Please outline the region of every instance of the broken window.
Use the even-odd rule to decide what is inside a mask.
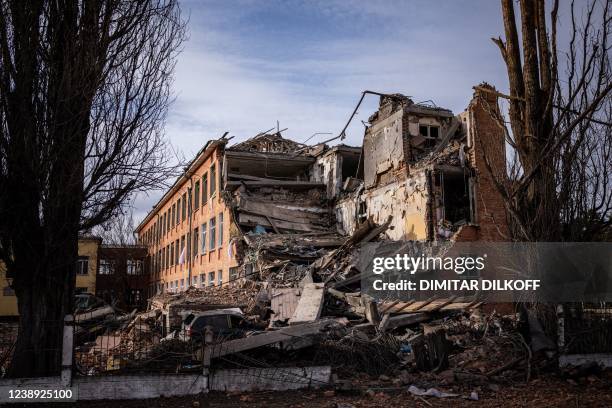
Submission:
[[[442,188],[443,219],[457,226],[467,223],[472,221],[471,212],[470,199],[469,176],[459,172],[441,172],[440,176]]]
[[[223,275],[222,270],[218,270],[217,276],[218,280],[218,286],[222,286],[223,279]]]
[[[229,270],[229,282],[236,280],[238,277],[238,268],[236,267],[230,267]]]
[[[439,133],[439,126],[423,125],[419,125],[419,134],[426,139],[424,145],[425,148],[433,148],[438,143]]]
[[[181,211],[182,215],[181,216],[183,222],[186,218],[187,212],[187,193],[183,193],[182,200],[182,204]]]
[[[209,271],[209,276],[208,285],[210,286],[214,286],[215,280],[215,273],[216,272],[212,271],[210,273]]]

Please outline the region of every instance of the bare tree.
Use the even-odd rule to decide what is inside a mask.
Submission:
[[[571,26],[569,43],[562,53],[558,44],[558,29],[559,1],[553,0],[548,18],[544,0],[520,0],[517,19],[514,0],[501,0],[506,39],[493,39],[499,48],[507,69],[510,95],[501,95],[509,101],[509,130],[503,115],[496,115],[497,122],[505,131],[513,162],[510,167],[510,180],[497,179],[496,184],[505,201],[515,239],[530,241],[589,240],[600,239],[611,227],[612,191],[610,180],[612,141],[610,136],[611,122],[612,71],[610,65],[611,0],[590,1],[584,10],[577,10],[573,2],[569,8]],[[521,35],[519,40],[518,23]]]
[[[92,230],[93,234],[102,238],[104,244],[116,245],[123,246],[136,244],[135,224],[133,214],[133,208],[131,203],[124,207],[123,211],[118,214]]]
[[[78,235],[116,216],[134,192],[158,188],[176,172],[169,162],[162,130],[170,98],[170,87],[177,53],[185,35],[185,29],[176,0],[74,0],[60,1],[38,0],[0,0],[0,259],[5,263],[18,299],[20,329],[10,372],[14,376],[42,375],[59,369],[63,317],[72,307]]]

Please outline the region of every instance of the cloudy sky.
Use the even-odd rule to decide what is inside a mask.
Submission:
[[[330,132],[337,136],[364,90],[410,95],[415,102],[430,101],[459,113],[466,107],[472,95],[472,86],[484,81],[506,91],[505,69],[496,46],[489,39],[503,32],[499,1],[489,0],[419,1],[371,0],[207,0],[181,1],[183,12],[189,16],[189,37],[179,58],[174,85],[176,100],[170,111],[166,132],[174,148],[189,159],[210,139],[229,131],[237,142],[273,127],[289,128],[283,135],[302,142],[317,132]],[[362,121],[377,109],[377,97],[371,96],[366,99],[348,132],[346,144],[359,145],[363,134]],[[138,223],[161,196],[161,192],[152,192],[136,199],[135,219]],[[312,139],[310,143],[330,137],[323,135]]]

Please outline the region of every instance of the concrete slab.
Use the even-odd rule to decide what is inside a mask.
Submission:
[[[324,293],[325,291],[323,283],[307,283],[304,287],[295,311],[288,323],[291,325],[314,322],[320,317],[323,304]]]

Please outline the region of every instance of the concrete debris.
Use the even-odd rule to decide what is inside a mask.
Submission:
[[[317,321],[321,315],[323,304],[323,300],[325,291],[323,283],[306,283],[304,286],[298,303],[293,315],[289,320],[289,324],[292,325]]]
[[[388,250],[400,240],[410,242],[437,241],[444,250],[458,241],[495,240],[506,225],[489,225],[488,219],[504,219],[487,211],[503,211],[489,180],[478,176],[483,172],[482,137],[491,137],[492,159],[504,160],[503,136],[492,121],[485,122],[477,97],[466,112],[458,116],[430,104],[417,104],[404,95],[382,95],[378,111],[368,120],[363,147],[314,145],[310,147],[282,137],[282,129],[275,133],[263,132],[250,139],[224,149],[220,195],[232,215],[229,231],[231,257],[240,266],[223,285],[188,289],[180,293],[160,293],[149,300],[147,312],[110,315],[108,308],[89,312],[99,328],[82,338],[75,358],[85,373],[114,370],[159,368],[174,372],[193,371],[250,363],[268,367],[305,364],[331,366],[336,373],[370,375],[396,386],[412,385],[408,391],[417,396],[451,397],[459,394],[440,392],[431,385],[466,383],[487,384],[522,375],[531,361],[516,330],[516,319],[481,312],[486,307],[477,298],[433,297],[425,301],[390,299],[380,302],[361,292],[361,279],[365,269],[359,260],[364,243],[375,242],[377,247]],[[491,125],[487,132],[475,132],[475,126]],[[414,382],[416,372],[430,384]]]
[[[426,390],[417,387],[412,385],[408,388],[408,392],[414,395],[421,396],[428,396],[440,398],[456,397],[460,395],[458,394],[442,392],[434,388],[430,388]]]

